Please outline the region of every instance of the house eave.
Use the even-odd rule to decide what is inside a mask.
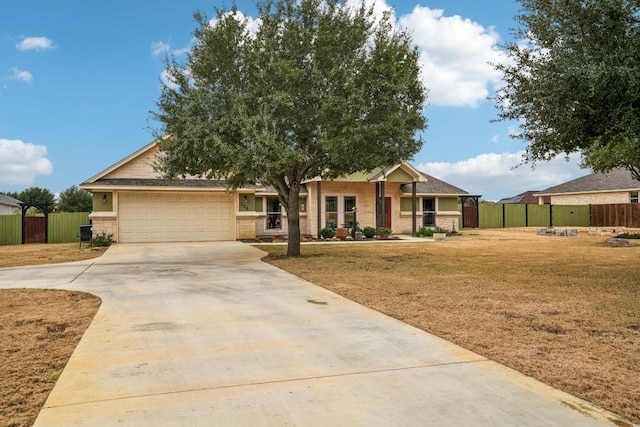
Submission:
[[[533,196],[536,197],[561,196],[568,196],[579,195],[592,194],[615,193],[636,191],[640,191],[640,187],[636,188],[627,188],[613,189],[595,190],[575,191],[571,192],[543,193],[534,193]]]

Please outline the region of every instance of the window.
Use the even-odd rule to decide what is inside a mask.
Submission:
[[[349,228],[353,228],[354,216],[354,209],[356,206],[356,196],[344,196],[344,227]]]
[[[335,229],[338,225],[338,198],[334,196],[326,196],[325,199],[325,227],[327,227]]]
[[[278,197],[267,197],[266,200],[267,207],[266,210],[267,215],[266,216],[267,220],[266,229],[282,229],[282,218],[281,209]]]
[[[432,227],[436,225],[435,204],[435,198],[426,198],[426,197],[422,199],[423,221],[423,226],[428,227]]]
[[[637,191],[633,191],[631,192],[630,193],[630,202],[633,203],[639,203],[639,196],[638,198],[639,192]]]

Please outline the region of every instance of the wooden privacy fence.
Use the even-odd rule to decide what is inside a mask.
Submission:
[[[80,225],[89,224],[89,212],[82,212],[78,213],[53,213],[48,215],[48,243],[71,243],[79,241],[79,235]],[[22,234],[21,220],[21,215],[0,215],[0,245],[10,245],[21,244]],[[37,218],[39,217],[27,217],[24,219]]]
[[[481,203],[479,206],[479,228],[536,227],[587,227],[591,225],[590,210],[590,205],[549,205],[527,204],[493,204]]]
[[[591,205],[591,225],[595,227],[607,227],[622,226],[630,228],[640,228],[640,204],[636,203],[627,203],[623,204]]]

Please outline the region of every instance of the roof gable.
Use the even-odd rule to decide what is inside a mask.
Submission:
[[[102,179],[135,178],[160,178],[159,174],[153,169],[153,163],[157,157],[159,151],[158,144],[159,140],[155,140],[128,156],[87,180],[82,184],[90,184]]]

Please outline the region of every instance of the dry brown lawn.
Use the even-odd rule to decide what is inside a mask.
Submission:
[[[547,383],[613,411],[635,422],[640,422],[640,286],[640,245],[624,248],[606,246],[603,237],[557,237],[535,236],[535,230],[472,230],[442,242],[317,245],[303,246],[303,258],[285,259],[278,255],[285,249],[281,246],[261,247],[273,253],[267,261],[349,298],[465,347]],[[0,291],[0,426],[30,426],[101,302],[95,297],[77,292],[17,289]],[[70,261],[99,256],[104,250],[79,249],[76,244],[0,246],[0,267]]]
[[[100,304],[100,299],[87,293],[52,290],[30,289],[0,289],[0,376],[0,426],[31,426],[81,337],[93,318]],[[80,250],[78,244],[53,244],[47,245],[31,245],[0,246],[0,267],[55,263],[93,258],[102,254],[104,249],[90,249],[86,247]]]
[[[0,246],[0,268],[5,267],[25,266],[29,265],[50,264],[82,260],[94,258],[99,256],[107,249],[103,247],[91,248],[85,245],[80,248],[78,243],[67,243],[63,244],[40,244],[8,245]]]
[[[548,384],[610,410],[635,422],[640,422],[640,244],[629,247],[612,247],[605,244],[606,237],[590,237],[583,229],[579,237],[537,236],[534,229],[468,231],[440,242],[319,245],[303,246],[301,258],[288,259],[281,257],[284,247],[261,246],[272,254],[264,260],[353,300],[469,349]]]

